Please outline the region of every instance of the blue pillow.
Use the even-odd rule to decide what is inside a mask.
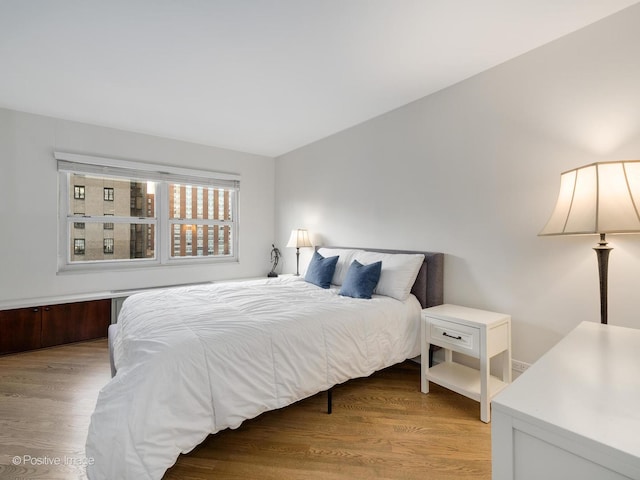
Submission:
[[[348,270],[339,293],[341,295],[356,298],[370,299],[374,290],[376,287],[380,278],[382,262],[380,261],[367,265],[363,265],[354,259]]]
[[[339,256],[328,257],[324,257],[316,251],[312,258],[305,275],[305,281],[326,289],[330,287]]]

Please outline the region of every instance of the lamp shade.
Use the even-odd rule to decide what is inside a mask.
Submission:
[[[562,235],[627,233],[640,232],[640,216],[637,211],[640,204],[640,160],[595,163],[574,169],[561,174],[560,190],[556,205],[550,219],[539,235]]]
[[[301,248],[302,247],[311,247],[313,246],[310,241],[307,229],[294,229],[291,233],[289,240],[286,246],[289,247]]]

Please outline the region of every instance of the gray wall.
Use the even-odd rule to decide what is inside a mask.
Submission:
[[[0,276],[0,305],[18,301],[75,294],[212,280],[266,275],[270,268],[269,255],[274,236],[274,160],[270,158],[184,142],[0,109]],[[240,174],[241,180],[239,211],[239,263],[233,263],[161,267],[101,273],[57,273],[58,213],[57,167],[53,151],[60,151]]]
[[[291,228],[308,227],[318,244],[431,250],[446,252],[445,302],[505,312],[513,316],[514,357],[527,363],[535,360],[582,320],[599,322],[598,275],[594,251],[596,237],[537,237],[555,205],[561,172],[590,162],[640,157],[640,4],[442,91],[276,159],[276,235],[280,246],[284,246]],[[609,320],[612,324],[640,328],[640,296],[636,292],[640,270],[640,235],[611,236]],[[283,248],[285,270],[295,270],[294,250]],[[310,252],[303,252],[301,263],[308,261]]]

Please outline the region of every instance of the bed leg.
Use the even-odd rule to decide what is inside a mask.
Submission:
[[[330,388],[327,392],[327,414],[331,414],[332,412],[332,388]]]
[[[108,343],[111,374],[112,379],[116,374],[116,370],[114,360],[114,346],[113,348],[115,336],[117,333],[118,328],[118,324],[110,324],[108,328]]]

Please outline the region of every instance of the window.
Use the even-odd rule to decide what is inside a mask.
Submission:
[[[83,222],[74,222],[74,228],[77,229],[85,229],[85,223]],[[79,213],[77,212],[73,215],[78,216],[84,216],[84,213]]]
[[[114,228],[114,224],[110,222],[105,222],[103,225],[103,229],[106,230],[113,230]],[[111,213],[105,213],[104,216],[112,216],[115,214]]]
[[[153,264],[158,265],[189,262],[237,261],[238,227],[236,215],[239,190],[239,176],[235,175],[145,164],[56,152],[60,182],[60,240],[59,269],[90,269]],[[82,195],[84,212],[80,214],[73,208],[78,195]],[[72,233],[83,223],[82,239]],[[72,248],[66,250],[63,246],[72,244]]]
[[[193,185],[169,184],[169,195],[170,201],[169,218],[172,234],[171,239],[172,243],[171,248],[172,258],[178,258],[210,256],[227,256],[232,255],[232,247],[234,243],[231,226],[235,224],[233,214],[236,192],[229,189]],[[203,247],[207,238],[207,248]]]
[[[74,238],[74,255],[84,255],[85,251],[85,239],[81,238]]]
[[[103,253],[106,254],[113,254],[114,252],[114,239],[112,238],[104,238],[103,241]]]
[[[108,187],[104,187],[103,192],[104,201],[109,201],[113,202],[114,200],[114,188]]]

